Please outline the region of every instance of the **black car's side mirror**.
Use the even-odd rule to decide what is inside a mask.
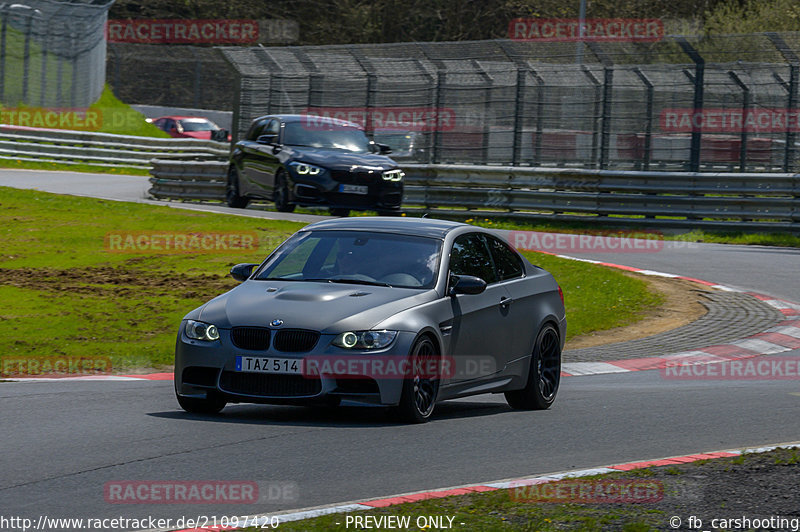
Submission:
[[[378,149],[378,153],[382,155],[386,155],[392,153],[392,151],[391,147],[385,144],[377,143],[376,144],[376,145]]]
[[[274,145],[277,140],[277,135],[272,134],[270,135],[261,135],[255,140],[259,144],[270,145]]]
[[[448,295],[453,296],[460,294],[479,294],[485,291],[487,284],[484,280],[478,277],[466,275],[453,275],[451,278],[449,293]]]
[[[241,263],[243,264],[238,264],[232,267],[230,271],[230,275],[239,282],[243,282],[247,280],[251,275],[253,270],[259,264],[253,263]]]

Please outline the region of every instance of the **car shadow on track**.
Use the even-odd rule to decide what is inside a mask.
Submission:
[[[281,406],[246,404],[248,405],[230,405],[218,415],[191,414],[179,410],[173,411],[148,413],[149,416],[169,419],[195,421],[199,420],[218,423],[259,424],[298,426],[355,428],[396,426],[405,424],[396,419],[390,410],[384,407],[357,407],[353,406],[327,407]],[[514,412],[505,403],[487,402],[445,401],[437,405],[430,423],[448,420],[501,414]]]

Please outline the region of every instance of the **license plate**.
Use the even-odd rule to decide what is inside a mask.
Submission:
[[[339,192],[344,193],[357,194],[364,195],[368,194],[368,186],[364,185],[340,184]]]
[[[286,358],[236,356],[236,372],[242,372],[265,373],[280,374],[302,374],[302,360],[298,359]]]

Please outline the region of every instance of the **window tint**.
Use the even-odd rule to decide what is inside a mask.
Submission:
[[[455,240],[450,256],[450,270],[452,274],[459,275],[469,275],[478,277],[489,283],[497,281],[493,263],[490,253],[481,236],[473,233],[473,234],[462,235]]]
[[[524,269],[522,263],[516,253],[511,250],[506,244],[495,238],[486,236],[500,280],[505,280],[522,277]]]
[[[280,131],[280,121],[276,119],[272,119],[264,130],[262,134],[267,135],[278,135]]]

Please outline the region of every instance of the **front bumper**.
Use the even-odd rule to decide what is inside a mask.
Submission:
[[[378,176],[361,176],[355,173],[325,171],[320,175],[312,177],[299,175],[294,172],[290,172],[291,181],[290,185],[291,201],[302,206],[322,206],[338,208],[388,210],[399,210],[402,204],[403,190],[402,181],[396,182],[386,181]],[[353,185],[367,187],[367,194],[359,194],[342,191],[341,185]]]
[[[396,372],[377,375],[373,372],[361,370],[377,360],[407,360],[415,338],[415,333],[401,331],[389,347],[377,351],[347,350],[330,345],[336,335],[322,334],[314,347],[310,351],[302,353],[280,352],[271,344],[268,349],[258,351],[238,348],[231,341],[230,330],[220,329],[220,339],[211,343],[187,339],[182,328],[177,340],[175,358],[175,388],[178,395],[195,398],[206,398],[209,393],[224,397],[229,402],[240,403],[293,404],[325,404],[337,399],[368,405],[395,405],[399,403],[404,379]],[[302,364],[310,360],[321,368],[319,375],[256,373],[236,371],[236,356],[269,357],[296,359]]]

